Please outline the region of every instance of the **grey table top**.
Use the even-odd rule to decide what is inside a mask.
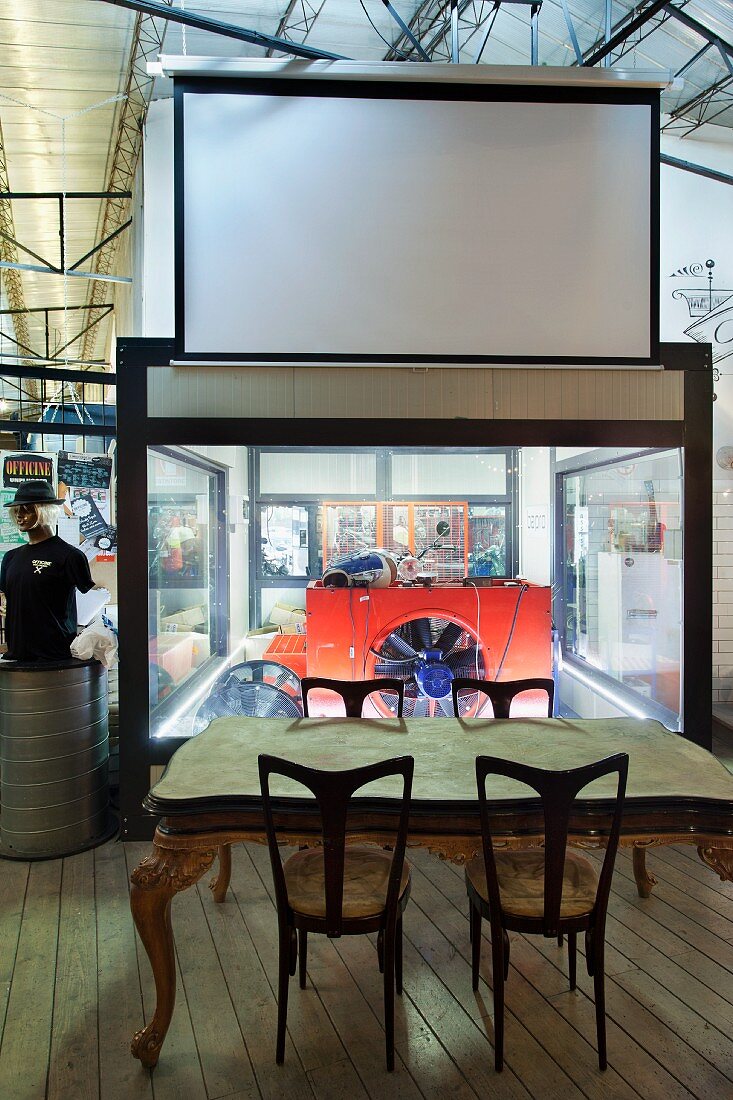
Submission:
[[[268,753],[310,766],[337,770],[356,767],[392,756],[413,755],[415,762],[413,801],[474,801],[476,796],[474,762],[476,755],[486,754],[549,768],[573,768],[622,751],[630,756],[627,798],[689,798],[727,802],[733,814],[733,776],[709,753],[651,720],[619,719],[573,720],[558,719],[462,720],[446,718],[373,720],[337,718],[281,719],[231,718],[215,720],[204,732],[184,743],[174,754],[164,774],[149,793],[159,811],[181,812],[186,803],[203,799],[257,798],[260,792],[257,765],[258,754]],[[511,780],[495,777],[486,788],[493,799],[527,798],[528,788]],[[391,798],[399,795],[399,780],[384,780],[360,791],[366,797]],[[588,787],[583,798],[607,798],[615,792],[615,778],[607,776]],[[273,795],[303,797],[305,789],[286,780],[271,783]]]

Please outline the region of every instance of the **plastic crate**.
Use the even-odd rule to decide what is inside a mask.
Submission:
[[[293,634],[291,635],[276,635],[272,640],[263,655],[263,659],[277,662],[289,668],[301,679],[306,675],[306,634]]]

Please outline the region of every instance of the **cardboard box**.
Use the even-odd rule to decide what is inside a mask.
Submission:
[[[189,629],[206,624],[206,617],[203,606],[197,605],[190,608],[182,609],[170,615],[161,617],[161,624],[166,626],[170,625],[174,625],[180,628],[185,628]]]
[[[303,624],[305,623],[306,614],[305,609],[294,606],[278,600],[273,606],[269,615],[269,622],[275,626],[280,626],[293,625],[298,623]]]

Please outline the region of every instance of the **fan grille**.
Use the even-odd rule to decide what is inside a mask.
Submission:
[[[475,677],[481,679],[486,678],[486,666],[483,648],[474,632],[451,619],[429,616],[418,616],[406,620],[397,627],[377,639],[370,649],[367,670],[369,676],[387,676],[401,679],[405,682],[404,717],[453,717],[453,708],[451,695],[441,699],[430,699],[420,691],[415,674],[420,653],[424,650],[438,650],[441,655],[440,659],[450,670],[454,677]],[[461,717],[475,716],[483,706],[483,700],[474,692],[463,694],[459,700],[459,713]],[[377,711],[388,716],[396,714],[396,705],[394,698],[385,693],[376,693],[373,697]]]
[[[194,720],[193,733],[198,734],[217,718],[232,717],[285,718],[289,719],[301,717],[302,711],[298,701],[278,688],[266,683],[242,682],[233,677],[228,683],[211,694],[199,707]]]

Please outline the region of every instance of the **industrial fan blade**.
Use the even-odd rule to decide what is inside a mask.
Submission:
[[[392,660],[385,651],[386,646],[391,646],[403,658],[412,660],[418,658],[418,651],[411,646],[397,631],[392,631],[382,644],[382,648],[381,652],[377,654],[382,660]]]
[[[390,677],[402,679],[408,682],[413,679],[412,668],[412,663],[407,661],[391,662],[386,658],[375,663],[374,671],[374,675],[378,677]]]
[[[482,656],[475,643],[463,649],[458,649],[448,655],[445,659],[445,663],[450,669],[454,676],[469,677],[477,675],[477,661],[479,677],[484,676],[484,668]]]
[[[431,700],[425,696],[418,696],[414,702],[414,707],[410,716],[411,717],[427,717],[428,715]]]
[[[432,634],[430,620],[426,618],[419,618],[410,621],[405,625],[409,628],[410,639],[414,647],[418,650],[433,649]]]
[[[300,692],[300,679],[290,668],[275,661],[257,660],[251,660],[231,666],[220,676],[210,694],[215,694],[221,689],[237,683],[263,683],[270,684],[279,689],[285,690],[287,694],[297,696]]]
[[[463,631],[461,626],[453,622],[448,622],[437,639],[435,644],[435,648],[439,649],[444,658],[450,653],[459,640]]]
[[[436,700],[437,707],[442,714],[438,714],[437,716],[455,717],[453,707],[451,695],[444,698]]]

